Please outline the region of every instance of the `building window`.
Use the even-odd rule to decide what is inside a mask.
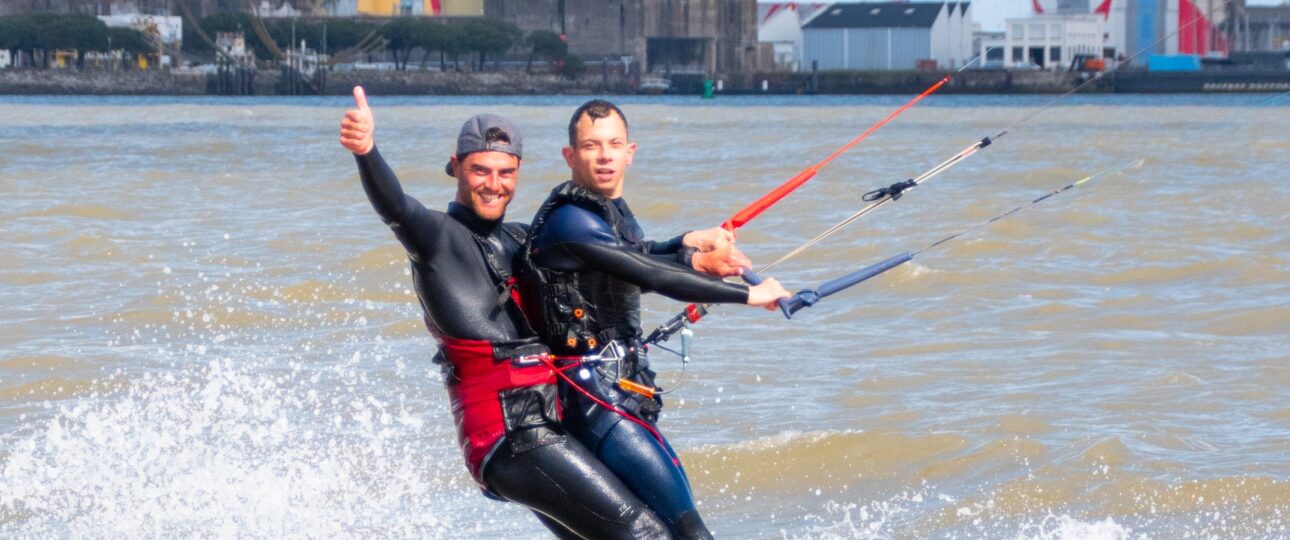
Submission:
[[[1060,64],[1062,60],[1061,59],[1061,47],[1050,47],[1049,54],[1050,52],[1051,62],[1054,64]]]
[[[1011,25],[1013,37],[1016,39],[1020,39],[1024,38],[1024,25],[1021,23],[1015,23]]]
[[[1061,38],[1063,33],[1063,29],[1062,25],[1058,24],[1050,24],[1049,27],[1049,33],[1050,37],[1055,38]]]
[[[1029,32],[1027,37],[1030,39],[1042,39],[1045,37],[1044,26],[1046,26],[1042,23],[1031,23],[1028,28]]]
[[[1014,63],[1022,63],[1025,61],[1025,57],[1023,47],[1012,47],[1012,52],[1011,56]]]

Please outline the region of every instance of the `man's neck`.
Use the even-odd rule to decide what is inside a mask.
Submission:
[[[615,200],[621,198],[623,195],[623,191],[620,185],[617,193],[607,193],[601,190],[592,183],[582,181],[576,178],[571,181],[576,185],[586,190],[611,200]]]
[[[500,218],[496,220],[489,220],[480,216],[470,207],[457,201],[453,201],[449,206],[448,214],[452,215],[459,221],[481,233],[490,233],[504,219],[504,215]]]

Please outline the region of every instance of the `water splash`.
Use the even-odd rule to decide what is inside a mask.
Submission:
[[[348,371],[331,378],[297,369],[267,375],[246,358],[224,358],[175,373],[146,374],[131,383],[125,392],[74,401],[43,422],[35,422],[3,445],[12,450],[0,463],[0,536],[183,536],[202,533],[220,536],[281,537],[304,531],[321,536],[450,536],[463,530],[491,529],[454,517],[473,514],[448,511],[479,498],[464,471],[451,448],[450,421],[427,427],[423,413],[408,405],[404,395],[388,402],[372,385],[347,386]],[[516,523],[506,523],[501,530],[515,530]]]

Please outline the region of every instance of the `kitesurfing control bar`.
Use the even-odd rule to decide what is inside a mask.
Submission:
[[[912,259],[911,253],[906,252],[857,271],[826,282],[815,289],[807,289],[800,291],[790,298],[778,300],[778,304],[786,319],[791,319],[794,314],[804,308],[812,306],[824,298],[868,280],[881,274]],[[762,281],[759,275],[751,271],[745,271],[742,277],[749,283],[755,286]]]

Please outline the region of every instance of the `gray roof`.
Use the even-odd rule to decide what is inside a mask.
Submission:
[[[1246,6],[1244,11],[1248,12],[1250,21],[1260,23],[1269,23],[1278,22],[1284,24],[1290,21],[1290,4],[1283,4],[1279,6]]]
[[[827,8],[803,27],[805,29],[853,28],[879,28],[902,27],[931,28],[945,4],[944,2],[877,2],[875,3],[838,3]]]

